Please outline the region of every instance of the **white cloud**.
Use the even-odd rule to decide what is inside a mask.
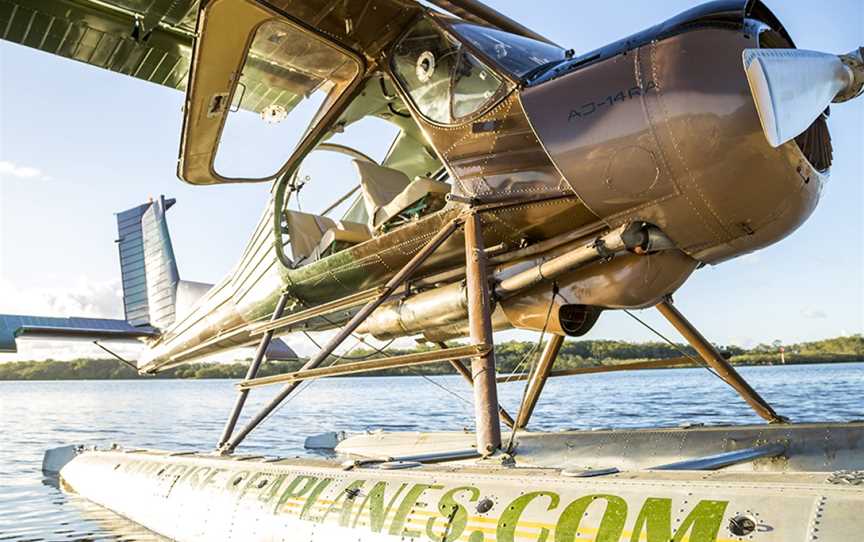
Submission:
[[[123,318],[122,293],[119,281],[100,282],[81,280],[76,284],[66,287],[21,288],[6,280],[0,280],[0,313],[42,316],[56,316],[65,317],[74,316],[100,318]],[[46,341],[25,339],[18,341],[18,353],[0,355],[0,362],[22,360],[42,360],[46,359],[65,360],[87,357],[106,357],[106,353],[87,341]],[[136,359],[141,348],[138,344],[111,344],[110,348],[128,359]]]
[[[801,314],[804,318],[813,319],[823,319],[827,318],[827,313],[820,309],[810,307],[806,307],[801,310]]]
[[[21,179],[33,179],[38,178],[42,180],[51,180],[54,178],[47,175],[43,175],[41,170],[35,167],[19,165],[10,161],[0,161],[0,176],[7,177],[15,177]]]
[[[82,280],[75,285],[61,287],[20,288],[5,280],[0,280],[0,313],[27,314],[42,316],[75,316],[99,318],[123,318],[121,281],[117,280],[103,282]]]

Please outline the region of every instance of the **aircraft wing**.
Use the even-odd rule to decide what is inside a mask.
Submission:
[[[16,43],[179,90],[186,89],[198,4],[198,0],[0,0],[0,38]]]
[[[186,90],[200,0],[0,0],[0,38],[16,43],[179,90]],[[293,15],[318,29],[329,26],[320,17],[335,19],[336,28],[345,28],[347,20],[366,21],[378,26],[383,22],[366,14],[368,5],[358,1],[349,6],[342,0],[307,0],[301,3],[302,8],[292,7]],[[544,41],[548,40],[476,0],[430,0],[431,4],[470,21],[491,26]],[[259,65],[251,68],[243,77],[252,83],[242,108],[259,112],[267,103],[265,91],[256,92],[258,84],[272,80],[279,67]],[[423,5],[415,0],[370,0],[370,4],[389,12],[404,7],[418,8]],[[354,47],[349,30],[346,36],[335,35]],[[291,99],[284,99],[282,105],[290,109],[293,104]]]
[[[13,315],[0,315],[0,352],[13,353],[17,352],[16,343],[16,338],[23,337],[31,337],[43,339],[57,339],[66,340],[75,339],[98,340],[132,340],[158,336],[158,331],[150,326],[133,326],[126,321],[113,319],[48,317]]]

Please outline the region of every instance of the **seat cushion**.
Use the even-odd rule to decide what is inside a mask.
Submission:
[[[451,186],[447,183],[427,178],[418,177],[413,181],[391,201],[380,209],[376,217],[376,227],[382,226],[390,220],[422,199],[431,195],[440,195],[442,198],[451,192]]]
[[[394,200],[410,183],[408,176],[397,170],[377,165],[368,161],[353,160],[359,174],[365,206],[369,217],[369,228],[373,230],[380,221],[376,217],[380,209]]]
[[[366,225],[352,222],[340,221],[337,227],[332,228],[326,231],[319,242],[316,253],[319,259],[325,257],[349,247],[371,239],[371,235]]]
[[[336,226],[336,221],[327,217],[296,211],[285,211],[285,217],[287,224],[289,238],[291,246],[292,257],[296,262],[313,254],[325,232]]]

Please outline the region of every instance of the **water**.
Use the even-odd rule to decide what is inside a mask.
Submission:
[[[102,540],[147,541],[160,538],[103,509],[59,490],[55,481],[44,478],[40,471],[43,449],[71,443],[106,446],[115,441],[129,447],[148,447],[177,450],[206,450],[214,447],[235,393],[231,381],[148,380],[142,381],[0,382],[0,541],[81,541]],[[391,430],[458,430],[472,425],[471,405],[451,393],[470,399],[469,389],[458,376],[432,378],[452,394],[419,377],[350,378],[319,381],[308,387],[249,437],[241,451],[283,455],[303,455],[302,440],[309,435],[333,430],[360,431],[375,428]],[[628,372],[551,379],[531,422],[534,429],[671,426],[687,422],[722,423],[761,422],[737,396],[703,368]],[[743,368],[742,372],[777,410],[796,421],[846,421],[864,418],[864,363]],[[502,402],[514,416],[524,384],[514,382],[500,387]],[[246,413],[261,405],[274,390],[252,392]]]

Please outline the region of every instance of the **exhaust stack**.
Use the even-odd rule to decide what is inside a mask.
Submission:
[[[765,136],[772,147],[777,147],[804,132],[832,102],[839,103],[859,96],[864,88],[864,47],[845,55],[838,55],[795,49],[744,49],[743,61],[746,74]]]

